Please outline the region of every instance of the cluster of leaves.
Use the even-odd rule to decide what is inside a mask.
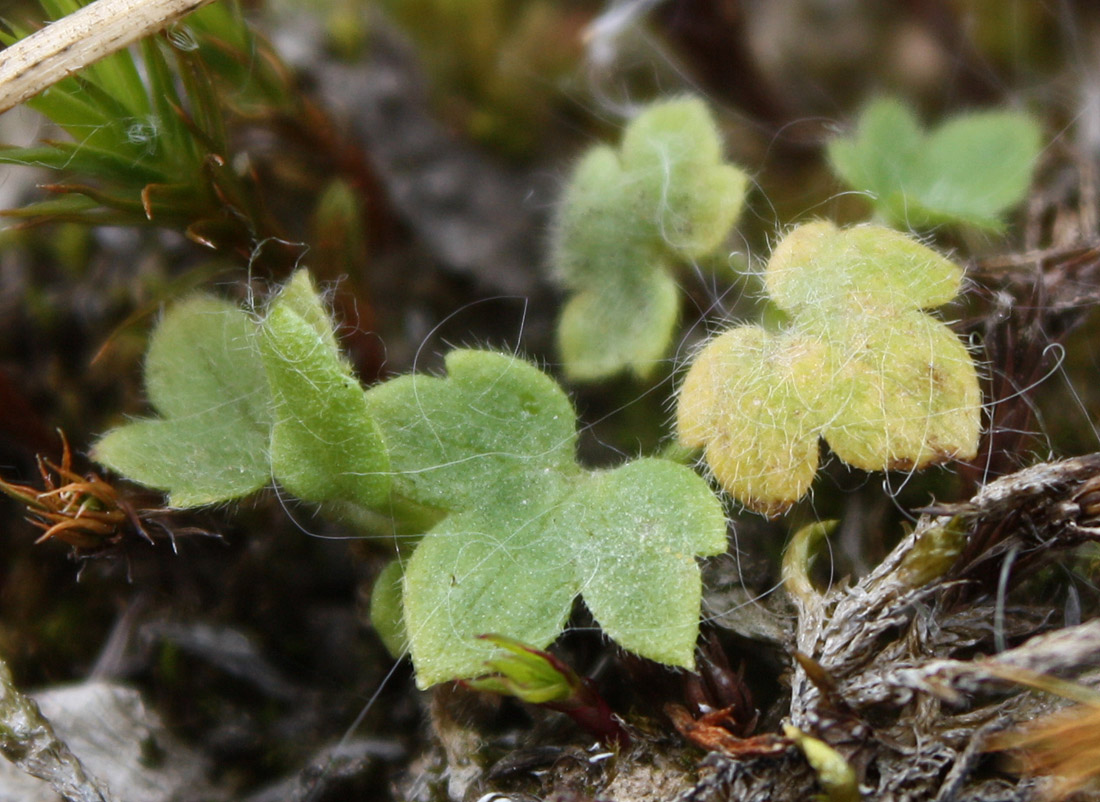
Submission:
[[[672,665],[692,667],[702,589],[696,558],[725,551],[725,515],[700,476],[672,461],[645,457],[606,471],[576,464],[576,411],[555,381],[513,354],[456,349],[446,357],[446,376],[405,375],[364,390],[340,352],[331,321],[308,274],[300,271],[259,311],[205,294],[174,306],[154,332],[146,361],[146,387],[156,415],[112,430],[94,447],[97,460],[140,483],[168,491],[173,506],[201,506],[237,499],[275,482],[287,493],[385,532],[407,534],[415,548],[391,563],[376,585],[372,606],[375,623],[393,652],[411,652],[420,686],[482,674],[487,661],[549,645],[560,632],[581,597],[606,633],[627,650]],[[715,478],[748,507],[776,514],[806,492],[816,472],[821,438],[848,463],[866,469],[913,468],[975,453],[981,400],[972,358],[946,326],[922,311],[949,302],[959,290],[960,269],[907,235],[874,225],[843,230],[819,221],[795,229],[774,249],[764,283],[781,324],[733,327],[703,348],[683,383],[677,416],[680,440],[703,450]],[[110,56],[31,102],[73,140],[2,151],[0,161],[43,165],[92,180],[54,185],[55,197],[20,211],[23,218],[172,226],[222,250],[247,251],[271,230],[258,187],[231,154],[223,108],[226,84],[251,87],[237,99],[241,108],[295,109],[289,82],[244,25],[235,6],[211,5],[168,35],[141,43],[141,65],[126,51]],[[559,339],[566,376],[583,382],[627,371],[649,377],[671,346],[680,309],[673,267],[711,255],[727,237],[744,204],[747,176],[722,158],[721,138],[705,104],[692,98],[653,103],[627,127],[620,147],[596,146],[578,162],[554,224],[553,267],[570,294],[561,316]],[[833,141],[828,157],[842,178],[873,196],[880,217],[896,224],[930,226],[946,221],[996,229],[1001,213],[1023,196],[1038,146],[1038,130],[1025,118],[1000,113],[959,119],[926,137],[905,107],[885,101],[867,109],[854,138]],[[526,3],[523,18],[505,15],[503,3],[483,2],[477,8],[525,42],[522,21],[550,13],[545,3]],[[77,0],[44,0],[53,17],[76,10]]]
[[[642,378],[651,375],[669,349],[679,315],[679,294],[671,266],[708,255],[722,243],[741,210],[748,177],[738,168],[722,162],[720,137],[707,107],[698,99],[681,99],[652,104],[628,125],[619,150],[603,145],[591,149],[574,168],[558,213],[552,259],[559,278],[571,294],[563,310],[557,334],[566,375],[573,380],[596,380],[627,370]]]
[[[27,102],[70,137],[33,146],[0,148],[0,163],[31,165],[57,170],[63,180],[46,187],[53,196],[5,214],[31,221],[73,221],[102,225],[134,225],[147,223],[184,230],[192,239],[213,247],[246,253],[257,240],[276,232],[250,170],[235,162],[227,130],[226,104],[230,97],[241,112],[294,108],[297,103],[290,82],[262,41],[251,33],[236,3],[217,3],[198,11],[167,34],[142,40],[138,59],[128,50],[117,51]],[[80,9],[79,0],[41,0],[44,9],[53,20]],[[8,45],[30,33],[16,24],[9,33],[0,33],[0,42]]]
[[[753,325],[732,327],[701,349],[683,383],[678,402],[678,435],[684,444],[705,449],[705,460],[722,487],[748,507],[772,515],[783,511],[807,492],[817,470],[821,437],[845,463],[867,470],[914,469],[951,459],[969,459],[975,455],[980,424],[981,393],[971,356],[948,328],[921,311],[947,303],[958,293],[962,270],[916,240],[880,225],[866,225],[842,231],[826,221],[796,227],[775,249],[764,273],[765,287],[782,323],[778,333]],[[999,230],[1001,213],[1024,198],[1040,146],[1038,126],[1026,116],[1005,111],[963,115],[925,137],[912,111],[897,101],[880,100],[864,110],[854,136],[831,141],[827,156],[842,179],[868,193],[880,218],[894,226],[925,227],[945,223]]]
[[[929,134],[923,133],[913,110],[895,99],[880,99],[868,105],[861,114],[855,132],[849,137],[838,137],[830,142],[826,152],[835,172],[852,187],[868,194],[877,216],[891,226],[922,230],[941,224],[966,225],[996,231],[1003,229],[1002,213],[1024,200],[1041,144],[1039,127],[1033,119],[1019,112],[993,111],[966,114],[945,122]]]
[[[541,648],[558,637],[579,594],[609,636],[630,651],[670,664],[692,667],[702,587],[694,556],[722,553],[726,548],[724,515],[705,483],[688,468],[666,460],[642,458],[612,470],[588,471],[575,463],[575,413],[561,389],[547,376],[515,355],[458,349],[447,356],[447,377],[401,376],[364,391],[339,353],[330,321],[307,273],[301,271],[274,297],[261,321],[229,302],[199,294],[168,312],[153,336],[146,364],[147,392],[160,417],[130,422],[108,433],[95,447],[94,457],[109,467],[144,484],[169,491],[174,506],[209,504],[244,496],[274,479],[287,491],[306,501],[365,510],[381,522],[395,512],[399,528],[425,532],[411,557],[388,572],[376,586],[375,617],[390,646],[410,649],[420,686],[483,673],[485,661],[501,648],[477,636],[490,631]]]
[[[957,293],[963,272],[953,263],[902,233],[869,224],[842,231],[826,221],[796,227],[775,249],[763,277],[772,302],[789,318],[779,333],[754,325],[737,326],[710,341],[696,358],[683,383],[678,404],[678,432],[684,444],[705,448],[706,461],[723,487],[747,506],[771,514],[781,512],[807,492],[817,470],[820,437],[847,463],[867,470],[912,469],[953,458],[972,458],[976,451],[980,420],[980,393],[973,361],[958,338],[941,322],[920,311],[949,302]]]

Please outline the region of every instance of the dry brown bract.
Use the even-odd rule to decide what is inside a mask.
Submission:
[[[0,479],[0,491],[25,505],[29,522],[43,531],[36,543],[57,539],[70,545],[81,558],[101,554],[136,536],[150,543],[154,542],[146,525],[155,524],[157,529],[173,538],[177,534],[211,534],[203,530],[194,528],[172,529],[162,517],[172,512],[161,508],[137,508],[119,492],[117,488],[93,472],[82,475],[73,471],[71,449],[63,433],[59,432],[62,443],[62,457],[59,465],[39,454],[36,460],[43,485],[41,489]]]

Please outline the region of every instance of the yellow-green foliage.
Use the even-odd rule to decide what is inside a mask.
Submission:
[[[796,228],[775,248],[765,274],[765,284],[773,302],[789,316],[790,323],[778,333],[756,326],[737,326],[709,342],[696,358],[681,388],[677,410],[679,438],[687,445],[705,448],[706,461],[723,488],[747,506],[772,515],[783,511],[807,492],[818,467],[820,437],[847,463],[866,470],[913,469],[954,458],[971,458],[976,450],[980,419],[980,394],[975,368],[966,348],[944,324],[921,311],[947,302],[957,293],[962,273],[956,265],[902,233],[869,224],[842,231],[829,222],[816,222]]]

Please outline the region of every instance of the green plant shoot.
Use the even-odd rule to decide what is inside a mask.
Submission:
[[[627,370],[642,378],[651,374],[670,346],[679,312],[679,293],[671,270],[674,265],[710,254],[721,244],[741,211],[747,179],[740,169],[722,162],[720,137],[705,104],[695,99],[679,99],[651,105],[627,127],[620,149],[599,145],[588,152],[575,167],[559,210],[553,247],[553,263],[558,277],[570,293],[559,324],[558,339],[566,375],[573,380],[596,380]]]
[[[447,377],[402,376],[368,390],[369,407],[389,447],[395,492],[419,504],[444,511],[445,517],[423,537],[403,571],[403,636],[381,621],[389,643],[408,642],[421,688],[454,678],[480,676],[499,648],[476,636],[493,632],[542,649],[557,637],[580,594],[604,631],[623,648],[663,663],[691,667],[698,628],[701,582],[695,556],[722,553],[726,547],[724,516],[717,500],[698,476],[683,466],[661,459],[640,459],[612,470],[588,471],[575,464],[575,414],[565,394],[549,377],[514,355],[460,349],[447,355]],[[393,611],[393,598],[380,602],[377,609]],[[392,580],[380,592],[393,594]]]
[[[852,136],[835,138],[828,144],[828,157],[835,172],[849,185],[868,194],[877,216],[892,226],[910,229],[926,229],[942,224],[963,224],[996,231],[1003,229],[1002,213],[1024,200],[1041,146],[1040,127],[1026,114],[1006,111],[977,112],[958,116],[925,135],[911,109],[895,99],[879,99],[865,108]]]
[[[35,222],[68,221],[104,225],[155,225],[176,228],[204,245],[249,254],[258,239],[282,233],[268,212],[253,175],[232,165],[236,155],[226,126],[234,108],[254,115],[292,112],[302,101],[284,78],[268,48],[249,31],[237,3],[227,2],[203,7],[178,26],[174,36],[146,37],[136,49],[140,57],[128,50],[120,50],[86,67],[26,103],[58,126],[67,137],[27,147],[0,146],[0,163],[32,165],[57,171],[59,177],[47,186],[50,197],[3,214]],[[77,0],[40,0],[49,19],[59,19],[85,5]],[[0,44],[9,45],[31,33],[18,25],[10,34],[0,28]]]
[[[302,270],[271,300],[261,321],[229,302],[200,294],[172,309],[155,331],[146,364],[146,387],[160,417],[126,423],[99,440],[93,455],[105,465],[141,483],[169,491],[172,505],[191,506],[228,501],[259,489],[274,478],[285,490],[307,501],[353,505],[381,516],[403,507],[430,511],[434,521],[403,569],[395,562],[377,582],[372,612],[388,647],[400,652],[409,645],[420,686],[481,674],[501,647],[477,636],[492,632],[542,649],[559,635],[579,594],[608,635],[623,647],[655,660],[690,668],[697,635],[701,585],[696,556],[722,553],[726,547],[724,515],[705,482],[688,468],[664,459],[641,459],[612,470],[588,471],[575,464],[575,412],[554,380],[514,355],[468,350],[453,351],[447,358],[448,377],[402,376],[364,391],[339,353],[332,325],[308,274]]]
[[[697,356],[682,385],[677,408],[678,435],[684,444],[705,449],[705,460],[721,485],[744,505],[767,514],[779,514],[807,492],[819,465],[819,437],[846,463],[865,470],[915,469],[947,460],[972,458],[976,452],[980,421],[980,392],[974,363],[964,346],[945,324],[921,311],[947,303],[957,294],[962,274],[956,265],[904,234],[869,224],[842,231],[827,221],[798,226],[776,247],[765,271],[765,287],[774,303],[790,321],[777,333],[755,325],[734,327],[709,342]]]

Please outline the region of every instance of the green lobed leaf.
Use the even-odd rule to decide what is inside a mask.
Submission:
[[[911,228],[926,228],[945,223],[960,223],[991,230],[1002,229],[1002,214],[1025,198],[1042,141],[1038,124],[1026,114],[1004,111],[975,112],[952,119],[925,136],[911,110],[895,99],[880,99],[865,107],[852,137],[832,139],[826,151],[835,172],[852,187],[868,192],[878,214],[893,225]]]
[[[726,548],[725,518],[719,505],[691,469],[663,459],[640,459],[613,470],[591,474],[572,495],[556,528],[570,535],[576,582],[588,607],[604,632],[623,648],[667,664],[691,667],[698,632],[701,580],[695,556],[722,553]]]
[[[713,252],[727,235],[742,206],[747,180],[742,171],[721,161],[721,145],[716,126],[703,102],[693,99],[678,99],[650,105],[627,127],[620,150],[601,145],[590,150],[575,166],[557,215],[552,259],[558,279],[575,294],[567,301],[557,334],[566,376],[583,381],[604,378],[626,370],[642,378],[651,375],[670,346],[678,315],[679,298],[671,271],[674,264],[701,258]]]
[[[662,460],[643,460],[612,471],[587,472],[575,464],[575,413],[563,392],[550,378],[512,354],[457,350],[447,356],[448,377],[402,376],[367,391],[368,403],[391,450],[395,491],[419,503],[450,512],[425,535],[406,565],[403,592],[405,626],[419,686],[479,675],[499,648],[477,636],[492,632],[542,649],[558,636],[578,595],[582,595],[605,630],[623,646],[653,659],[690,667],[698,622],[700,587],[695,557],[725,550],[725,525],[720,506],[704,481],[686,467]]]
[[[872,225],[842,230],[824,221],[795,228],[774,250],[765,275],[765,286],[787,319],[776,332],[749,326],[736,327],[710,341],[695,359],[681,387],[677,411],[678,436],[685,445],[704,448],[706,462],[724,488],[748,507],[772,515],[783,511],[806,493],[818,466],[818,438],[822,436],[841,459],[864,470],[910,469],[975,455],[980,425],[981,396],[974,364],[965,347],[945,325],[920,310],[950,299],[959,285],[962,271],[935,252],[895,231]]]
[[[641,208],[630,203],[630,176],[622,169],[618,153],[608,146],[596,146],[588,151],[576,165],[562,198],[552,244],[552,262],[558,278],[568,289],[579,290],[591,287],[609,286],[612,290],[645,260],[649,243],[654,240],[657,232],[651,221],[644,219]],[[609,248],[609,243],[618,244],[618,248]]]
[[[293,494],[308,501],[350,501],[369,508],[378,506],[389,496],[389,464],[384,443],[368,411],[363,390],[339,354],[331,324],[306,270],[297,272],[272,303],[261,328],[260,348],[273,404],[274,421],[270,442],[270,461],[274,477]]]
[[[424,537],[406,566],[404,593],[404,618],[418,686],[423,688],[443,681],[476,676],[484,672],[484,663],[499,651],[477,636],[497,632],[543,649],[561,633],[578,590],[566,538],[547,528],[548,505],[539,503],[528,521],[500,507],[513,501],[490,497],[483,500],[484,510],[451,515]]]
[[[835,172],[851,186],[871,193],[873,202],[880,204],[893,203],[892,198],[906,186],[920,158],[923,141],[923,133],[918,119],[909,107],[895,98],[882,98],[867,106],[861,115],[851,137],[835,137],[827,144],[827,156]]]
[[[531,493],[557,493],[553,485],[579,473],[573,455],[576,440],[575,413],[567,398],[554,381],[518,356],[458,349],[446,355],[447,378],[418,375],[401,376],[366,391],[369,409],[381,428],[391,456],[395,493],[428,507],[454,511],[474,509],[498,497],[521,500]]]
[[[722,162],[722,146],[717,127],[705,104],[700,99],[686,98],[654,104],[641,113],[626,129],[621,149],[623,168],[639,195],[638,212],[651,214],[650,221],[665,245],[685,258],[699,258],[713,251],[722,241],[740,212],[748,179],[740,169]]]
[[[985,220],[991,223],[983,227],[1000,228],[1000,214],[1025,199],[1031,180],[1034,165],[1042,146],[1041,133],[1035,120],[1021,113],[995,111],[971,114],[948,121],[933,132],[926,143],[924,177],[919,196],[922,204],[928,208],[930,215],[945,218],[957,218],[981,226]],[[967,181],[945,182],[942,176],[966,176]]]
[[[145,379],[148,397],[162,418],[134,421],[112,430],[95,444],[93,455],[97,461],[142,484],[168,491],[172,506],[189,507],[216,503],[244,496],[264,486],[270,478],[267,450],[271,425],[269,393],[256,345],[256,326],[253,320],[233,303],[199,294],[171,308],[156,329],[146,358]]]

